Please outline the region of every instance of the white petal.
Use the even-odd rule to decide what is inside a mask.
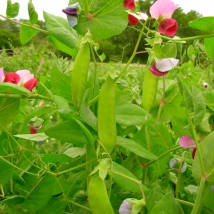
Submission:
[[[134,13],[132,13],[128,11],[127,12],[139,20],[147,20],[148,19],[148,15],[145,13],[140,12]]]
[[[159,71],[164,72],[168,71],[172,69],[178,64],[179,60],[174,58],[165,58],[167,59],[163,59],[159,60],[160,59],[155,60],[156,62],[156,67]]]
[[[67,8],[73,9],[80,8],[80,6],[79,2],[77,2],[73,4],[68,6]]]
[[[67,19],[71,27],[75,27],[73,26],[77,25],[77,18],[75,16],[67,15]]]

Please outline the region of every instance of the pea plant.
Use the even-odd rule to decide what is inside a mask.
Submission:
[[[126,214],[190,214],[214,214],[214,71],[213,67],[214,51],[214,17],[201,17],[189,22],[189,26],[205,33],[203,35],[184,38],[177,37],[176,32],[180,26],[173,17],[173,13],[179,6],[171,0],[155,0],[148,14],[142,13],[140,9],[141,1],[133,0],[72,0],[61,10],[67,15],[67,20],[44,11],[44,17],[47,30],[40,29],[37,23],[38,15],[31,0],[28,4],[29,21],[19,22],[14,19],[19,13],[19,3],[7,1],[6,15],[0,15],[3,18],[20,25],[20,41],[24,45],[39,32],[47,34],[47,40],[60,50],[72,56],[72,61],[57,57],[53,54],[54,64],[52,69],[40,74],[26,68],[21,68],[17,71],[0,67],[0,213],[17,214],[31,213],[48,214],[70,213],[75,214],[111,214],[115,213]],[[128,24],[135,30],[136,25],[141,26],[133,53],[127,63],[106,64],[98,51],[100,41],[121,34]],[[147,64],[133,66],[132,62],[139,48],[148,55]],[[139,46],[141,40],[146,40],[145,50]],[[27,56],[21,60],[28,60]]]

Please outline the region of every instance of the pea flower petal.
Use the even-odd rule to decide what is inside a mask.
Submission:
[[[77,17],[76,17],[78,13],[79,8],[80,10],[80,5],[78,1],[77,3],[70,5],[65,9],[61,10],[67,15],[67,19],[71,27],[75,27],[73,26],[77,25]]]
[[[22,84],[26,83],[28,81],[33,78],[34,78],[34,75],[29,72],[31,71],[27,70],[19,70],[15,73],[18,74],[20,76],[20,80],[19,85]]]
[[[20,77],[17,73],[11,72],[7,72],[4,79],[4,82],[8,82],[12,83],[17,84],[20,82]]]
[[[178,64],[179,60],[174,58],[167,58],[163,59],[159,60],[161,59],[154,60],[156,61],[156,68],[161,72],[165,72],[171,70]]]
[[[169,163],[169,167],[172,169],[177,162],[176,158],[171,158],[173,159],[170,159]]]
[[[163,76],[167,74],[169,72],[167,71],[163,72],[158,70],[156,67],[156,64],[155,63],[153,64],[149,67],[149,70],[156,76]]]
[[[4,80],[4,69],[2,68],[0,68],[0,82],[1,84]]]
[[[128,198],[124,200],[120,206],[119,210],[119,214],[132,214],[132,205],[128,200],[130,199]]]
[[[162,34],[164,34],[170,36],[174,36],[176,33],[178,29],[178,25],[176,20],[171,18],[169,19],[163,19],[160,23],[158,28],[158,32]]]
[[[205,89],[209,88],[209,84],[205,82],[204,81],[203,86]]]
[[[158,0],[150,7],[150,11],[151,17],[155,18],[157,21],[159,18],[164,19],[171,18],[173,13],[177,9],[179,5],[175,4],[170,0]]]
[[[128,14],[128,18],[129,24],[133,25],[137,25],[139,21],[136,17],[131,14]]]
[[[189,136],[182,136],[179,140],[180,146],[186,148],[196,148],[196,146],[194,140]]]
[[[126,8],[131,9],[129,10],[134,10],[135,8],[135,2],[138,2],[140,0],[124,0],[124,2],[123,7]]]
[[[35,78],[33,78],[31,79],[24,84],[23,87],[24,87],[30,91],[32,91],[33,88],[36,87],[36,86],[38,82],[39,81]]]

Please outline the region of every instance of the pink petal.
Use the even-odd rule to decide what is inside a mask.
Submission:
[[[13,72],[9,72],[7,73],[6,74],[4,80],[4,82],[8,82],[16,84],[19,83],[20,79],[20,76],[17,74]]]
[[[33,88],[36,87],[36,86],[38,82],[39,81],[35,78],[33,78],[31,79],[24,84],[23,87],[24,87],[30,91],[32,91]]]
[[[179,140],[180,146],[186,148],[196,148],[196,146],[194,140],[189,136],[182,136]]]
[[[34,76],[34,75],[29,72],[31,71],[27,70],[18,70],[16,73],[20,76],[20,80],[19,84],[23,84],[27,82],[29,80],[35,77]]]
[[[174,58],[167,58],[163,59],[159,60],[160,59],[155,60],[156,62],[156,68],[161,72],[165,72],[171,70],[178,64],[179,60]]]
[[[150,71],[156,76],[163,76],[167,74],[169,72],[167,71],[163,72],[158,70],[159,69],[157,69],[155,64],[152,64],[149,68]]]
[[[150,12],[151,16],[157,20],[160,18],[171,18],[173,13],[178,7],[180,5],[176,5],[170,0],[157,0],[150,8]]]
[[[159,25],[158,30],[159,33],[171,36],[174,36],[176,33],[178,29],[178,25],[176,20],[175,19],[171,19],[172,18],[168,19],[165,19],[161,21]]]
[[[135,3],[134,2],[136,1],[132,0],[124,0],[124,4],[123,7],[126,8],[127,8],[131,10],[135,9]]]
[[[0,83],[4,81],[4,69],[2,68],[0,68]]]

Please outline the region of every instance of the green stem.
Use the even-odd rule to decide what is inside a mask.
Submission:
[[[203,204],[202,200],[203,192],[205,183],[205,179],[206,178],[202,177],[200,183],[198,193],[196,199],[195,204],[192,210],[191,214],[200,214],[201,212],[202,207],[203,209]]]
[[[193,207],[194,205],[195,204],[187,201],[181,200],[177,198],[175,198],[177,202],[178,201],[181,205],[182,204]]]
[[[81,208],[89,211],[92,212],[91,209],[90,209],[87,207],[77,203],[73,201],[66,198],[66,202],[67,201],[79,207],[81,207]]]
[[[142,30],[141,30],[136,44],[133,52],[129,60],[122,70],[120,72],[117,78],[115,78],[114,82],[116,82],[120,77],[121,79],[121,77],[128,67],[134,58],[137,52],[137,50],[143,35],[147,22],[146,20],[145,23],[143,25]]]
[[[9,21],[19,25],[24,26],[28,28],[30,28],[41,32],[47,34],[49,34],[49,32],[45,30],[38,28],[35,27],[31,25],[24,24],[15,20],[9,18],[0,14],[0,18],[1,17]]]
[[[166,40],[175,41],[175,42],[178,41],[189,41],[193,40],[206,38],[213,37],[214,37],[214,34],[207,34],[205,35],[195,36],[191,37],[181,38],[172,38],[161,35],[160,34],[161,38],[162,38]],[[150,28],[145,27],[146,30],[153,34],[155,34],[158,32],[156,31],[148,29]]]
[[[87,165],[86,163],[86,169],[88,172],[90,174],[92,170],[92,162],[90,154],[91,154],[91,148],[89,144],[87,144],[86,147],[86,161]],[[89,184],[91,176],[88,176],[87,179],[87,186],[88,188]]]

